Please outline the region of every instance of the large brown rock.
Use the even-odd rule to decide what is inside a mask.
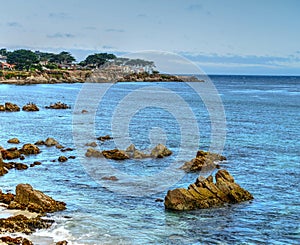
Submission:
[[[62,202],[56,201],[50,197],[40,191],[36,190],[33,189],[31,185],[27,184],[19,184],[16,188],[16,195],[14,199],[14,201],[9,204],[8,208],[13,209],[21,209],[26,210],[26,209],[32,212],[44,213],[47,212],[53,212],[60,211],[66,209],[66,204]]]
[[[95,157],[99,158],[103,157],[103,156],[102,152],[92,148],[88,148],[86,153],[85,154],[86,157]]]
[[[11,112],[15,112],[20,111],[20,107],[18,105],[8,102],[6,102],[5,105],[5,110]]]
[[[43,219],[42,220],[40,216],[33,218],[27,218],[26,216],[22,215],[17,215],[4,219],[0,219],[0,233],[14,233],[19,232],[27,234],[30,234],[34,232],[38,229],[46,229],[50,227],[54,221],[50,220]]]
[[[253,199],[253,196],[246,190],[242,188],[234,182],[234,178],[230,175],[228,171],[224,170],[219,170],[216,175],[216,183],[213,182],[213,178],[211,175],[207,178],[199,177],[194,184],[192,184],[186,189],[182,188],[178,188],[173,190],[169,190],[165,198],[164,204],[166,209],[179,210],[186,210],[201,209],[213,207],[217,207],[227,203],[233,204]]]
[[[197,153],[196,158],[195,158],[190,161],[185,163],[181,168],[182,169],[187,172],[191,172],[202,171],[213,169],[217,167],[217,162],[226,160],[226,157],[223,156],[215,153],[207,152],[200,150]]]
[[[20,153],[27,155],[35,154],[39,154],[40,152],[40,151],[39,147],[33,144],[24,144],[22,148],[20,149]]]
[[[59,144],[58,141],[57,141],[53,138],[50,137],[46,139],[44,143],[45,145],[49,147],[54,146]]]
[[[162,144],[158,144],[157,146],[153,148],[151,152],[151,156],[155,158],[162,158],[168,156],[170,156],[172,154],[172,150],[171,152],[167,147]]]
[[[108,159],[118,160],[122,160],[129,159],[129,157],[126,153],[125,151],[117,149],[112,149],[114,150],[108,150],[102,151],[103,156]]]
[[[1,155],[2,153],[2,158],[5,160],[10,160],[18,158],[22,155],[21,154],[17,148],[15,147],[7,149],[0,149]]]

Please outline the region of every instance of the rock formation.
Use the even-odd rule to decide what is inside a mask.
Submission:
[[[57,102],[53,104],[49,104],[51,105],[44,107],[47,109],[70,109],[71,107],[64,103],[60,102]]]
[[[151,156],[155,158],[162,158],[168,156],[170,156],[172,154],[172,150],[171,152],[167,147],[162,144],[158,144],[151,152]]]
[[[13,201],[9,204],[8,208],[13,209],[18,209],[27,210],[31,212],[45,213],[49,212],[53,212],[60,211],[66,209],[66,204],[62,202],[56,201],[50,197],[40,191],[36,190],[33,189],[31,185],[27,184],[19,184],[16,188],[16,195]]]
[[[10,139],[6,142],[13,144],[19,144],[20,142],[21,141],[17,138],[12,138]]]
[[[20,111],[20,107],[17,105],[10,102],[6,102],[5,105],[5,111],[12,112],[16,112]]]
[[[33,103],[29,103],[25,105],[22,107],[23,112],[24,111],[39,111],[39,109],[37,105]]]
[[[33,218],[27,218],[26,216],[22,215],[17,215],[4,219],[0,219],[0,233],[11,233],[22,232],[20,233],[30,234],[34,232],[38,229],[46,229],[50,227],[54,221],[45,219],[41,219],[41,217],[40,216]]]
[[[194,172],[204,170],[208,170],[216,168],[217,166],[216,162],[226,160],[226,157],[223,156],[215,153],[207,152],[200,150],[197,153],[196,158],[195,158],[190,161],[185,163],[181,168],[182,169],[187,172]]]
[[[44,143],[45,145],[49,147],[58,145],[59,144],[58,141],[57,141],[53,138],[49,137],[49,139],[48,137]]]
[[[102,151],[103,156],[108,159],[118,160],[122,160],[129,159],[129,156],[127,155],[125,151],[117,149],[112,149],[114,150],[106,150]]]
[[[227,203],[232,204],[250,200],[254,197],[246,190],[242,188],[234,182],[234,178],[230,175],[228,171],[224,170],[220,170],[215,174],[216,183],[213,182],[213,177],[211,176],[205,178],[199,176],[195,183],[190,185],[187,189],[182,188],[178,188],[173,190],[169,190],[165,198],[164,204],[166,209],[179,210],[186,210],[201,209],[213,207],[217,207],[223,205]]]

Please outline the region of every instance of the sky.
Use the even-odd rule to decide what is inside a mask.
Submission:
[[[104,52],[109,52],[121,55],[132,52],[136,53],[148,50],[162,52],[167,52],[181,56],[190,61],[208,74],[293,75],[300,75],[300,1],[296,0],[201,0],[93,0],[9,0],[0,0],[0,48],[6,48],[12,50],[23,48],[34,50],[57,52],[65,50],[70,51],[79,62],[89,54]],[[179,73],[184,73],[185,69],[178,63],[176,67]]]

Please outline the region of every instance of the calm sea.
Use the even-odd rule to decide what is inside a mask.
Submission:
[[[24,171],[11,171],[0,179],[1,190],[14,192],[15,186],[19,183],[28,183],[56,199],[67,203],[67,210],[48,215],[57,222],[51,229],[39,231],[30,237],[35,244],[42,245],[65,239],[72,244],[300,244],[300,196],[299,192],[300,164],[299,124],[300,120],[300,77],[226,76],[212,76],[211,79],[218,92],[208,89],[202,83],[204,93],[202,99],[197,91],[185,83],[141,83],[95,84],[87,87],[81,84],[36,85],[24,86],[0,85],[0,104],[10,101],[21,106],[29,102],[35,102],[40,108],[40,112],[1,113],[0,134],[0,146],[13,147],[6,142],[9,138],[18,137],[22,143],[33,143],[38,140],[53,137],[66,147],[72,147],[77,150],[63,153],[57,149],[41,147],[42,153],[36,156],[27,157],[23,162],[29,164],[38,159],[43,164]],[[176,212],[166,211],[162,202],[155,202],[158,198],[163,199],[168,189],[179,187],[186,187],[195,180],[198,174],[184,174],[176,168],[193,157],[198,149],[214,149],[211,144],[216,144],[228,159],[222,166],[228,170],[240,185],[251,192],[255,198],[253,201],[219,208],[186,212]],[[130,143],[134,143],[138,149],[146,150],[158,143],[165,143],[174,153],[171,157],[163,159],[128,160],[123,162],[108,161],[104,159],[91,159],[84,157],[85,144],[96,140],[99,149],[126,148]],[[72,106],[70,110],[46,110],[44,106],[60,101]],[[63,163],[51,162],[62,155],[78,157]],[[107,134],[112,135],[115,140],[102,143],[95,138]],[[119,181],[102,181],[102,176],[118,176]],[[84,108],[88,113],[80,113]],[[221,105],[216,102],[220,98]]]

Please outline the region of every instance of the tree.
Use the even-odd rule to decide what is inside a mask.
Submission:
[[[64,51],[60,52],[62,53],[57,54],[53,54],[53,55],[50,59],[49,61],[52,62],[60,64],[66,64],[66,63],[68,64],[73,62],[77,60],[68,52]]]
[[[1,48],[0,51],[0,55],[3,56],[7,56],[8,52],[6,48]]]
[[[84,65],[92,65],[98,67],[106,63],[107,61],[112,60],[117,58],[114,54],[100,53],[96,54],[90,55],[82,62]]]
[[[30,50],[20,49],[21,50],[16,50],[12,52],[9,52],[7,56],[7,62],[11,64],[15,64],[16,65],[16,69],[22,70],[25,69],[28,71],[33,64],[37,64],[39,62],[39,58],[38,57],[35,53]]]

